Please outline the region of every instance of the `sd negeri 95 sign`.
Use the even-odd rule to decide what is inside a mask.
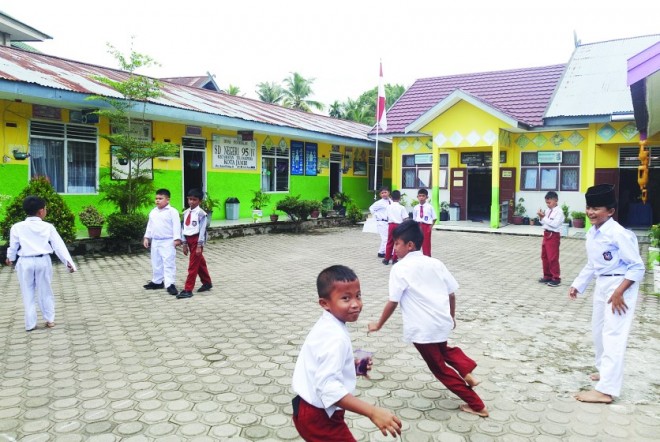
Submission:
[[[256,170],[257,156],[256,142],[254,140],[250,141],[243,141],[236,137],[232,137],[217,135],[213,135],[212,156],[212,167],[215,168]]]

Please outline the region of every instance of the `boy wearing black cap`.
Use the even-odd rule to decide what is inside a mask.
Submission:
[[[624,228],[612,218],[616,208],[614,186],[610,184],[602,184],[588,188],[586,195],[586,213],[592,225],[586,236],[586,245],[588,261],[569,289],[569,296],[572,300],[585,291],[591,279],[596,279],[594,294],[592,320],[592,332],[595,348],[595,365],[598,371],[589,377],[597,383],[593,390],[580,392],[574,397],[579,401],[597,403],[611,403],[614,397],[620,394],[623,378],[623,364],[628,335],[631,327],[639,289],[639,282],[644,278],[645,266],[639,252],[637,239],[634,233]]]

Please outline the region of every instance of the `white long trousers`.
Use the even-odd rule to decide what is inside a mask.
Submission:
[[[52,263],[50,254],[39,257],[20,257],[16,265],[16,270],[23,298],[25,323],[25,330],[31,330],[37,326],[37,313],[36,306],[38,305],[43,317],[46,322],[54,322],[55,318],[54,301],[54,297],[51,286],[52,272]]]
[[[380,254],[384,254],[386,250],[386,245],[388,237],[388,223],[385,221],[377,221],[377,230],[381,238],[381,241],[378,252]]]
[[[171,238],[166,240],[151,240],[152,281],[157,284],[164,282],[165,288],[166,288],[175,283],[176,273],[176,249]]]

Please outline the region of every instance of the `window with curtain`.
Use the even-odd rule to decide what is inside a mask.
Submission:
[[[448,187],[449,158],[449,154],[440,154],[439,159],[439,170],[438,183],[438,187],[442,189],[447,189]]]
[[[30,159],[31,177],[44,176],[48,178],[55,189],[58,193],[96,193],[98,166],[97,129],[93,126],[65,124],[51,122],[31,121],[30,126]]]
[[[542,190],[547,191],[551,190],[572,191],[579,191],[579,185],[580,151],[562,151],[562,161],[559,163],[538,163],[538,152],[521,152],[521,190]]]
[[[402,189],[410,189],[431,188],[431,183],[432,175],[431,171],[432,167],[432,163],[429,159],[429,155],[402,155]]]
[[[288,192],[289,188],[289,160],[290,150],[286,142],[281,141],[279,144],[263,143],[261,150],[262,155],[261,182],[261,190],[265,192]]]

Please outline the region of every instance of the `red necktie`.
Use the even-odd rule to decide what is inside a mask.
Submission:
[[[423,220],[424,214],[423,209],[423,205],[420,205],[420,218],[422,218]]]
[[[190,225],[191,219],[191,214],[192,212],[190,211],[187,216],[186,221],[185,219],[185,224],[186,226]]]

